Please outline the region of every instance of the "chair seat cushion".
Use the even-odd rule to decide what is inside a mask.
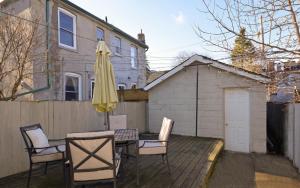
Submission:
[[[161,154],[165,154],[166,152],[166,146],[161,142],[157,140],[140,140],[139,143],[139,154],[142,155],[146,155]],[[150,142],[147,142],[148,141]]]
[[[54,147],[49,148],[45,149],[39,153],[33,154],[31,158],[33,163],[44,162],[52,161],[61,160],[64,158],[65,146],[66,145],[61,145],[57,148],[62,152],[58,152],[56,148]]]

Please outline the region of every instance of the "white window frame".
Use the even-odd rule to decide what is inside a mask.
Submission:
[[[117,50],[117,46],[114,46],[115,44],[114,45],[113,43],[113,47],[115,50],[114,49],[115,54],[121,56],[122,52],[122,41],[120,37],[118,36],[114,36],[114,40],[113,38],[114,43],[115,43],[116,39],[119,39],[120,43],[119,53]]]
[[[77,46],[76,35],[76,16],[68,11],[59,7],[58,8],[58,42],[60,47],[68,48],[69,49],[76,50]],[[73,18],[73,45],[75,46],[71,46],[61,43],[60,40],[60,13],[61,12]]]
[[[130,48],[130,58],[131,68],[133,69],[137,69],[138,61],[138,50],[137,46],[133,45],[131,45]],[[132,56],[132,49],[133,49],[137,50],[134,52],[136,52],[135,56]],[[132,60],[135,60],[135,64],[132,63]]]
[[[103,28],[102,30],[102,28],[97,26],[96,29],[96,40],[99,41],[101,40],[98,40],[97,35],[97,29],[104,31],[103,32],[103,42],[105,39],[105,32]]]
[[[64,100],[66,100],[66,77],[74,77],[78,78],[78,85],[79,83],[78,90],[78,101],[81,101],[82,99],[82,76],[79,74],[68,72],[64,74],[64,86],[63,84],[64,90]]]
[[[120,87],[124,87],[124,91],[126,88],[126,84],[124,83],[120,83],[116,86],[118,86],[118,90],[120,90],[119,86]]]
[[[93,97],[93,91],[92,93],[93,89],[93,82],[95,85],[95,80],[93,79],[91,80],[90,81],[90,99],[94,98]]]

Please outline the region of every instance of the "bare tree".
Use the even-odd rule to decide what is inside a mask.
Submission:
[[[215,27],[214,31],[206,29],[208,27],[199,25],[196,27],[196,31],[199,37],[207,44],[220,48],[220,50],[231,53],[233,46],[233,42],[236,37],[240,35],[240,29],[245,28],[247,32],[246,36],[248,40],[252,42],[255,46],[259,48],[261,53],[256,57],[259,59],[271,59],[269,60],[286,59],[299,58],[300,54],[300,40],[299,21],[300,1],[293,0],[222,0],[202,0],[204,7],[205,7],[203,11],[207,14],[208,18]]]
[[[26,21],[25,16],[23,20],[18,17],[15,17],[7,15],[1,15],[0,18],[0,100],[16,99],[17,94],[21,86],[22,82],[32,80],[33,70],[33,62],[38,62],[45,57],[43,54],[38,54],[35,49],[39,49],[36,47],[41,44],[41,40],[39,39],[38,28],[39,19],[31,19],[34,21],[30,22]]]
[[[197,53],[196,52],[182,51],[180,51],[176,57],[176,58],[175,62],[176,60],[176,65],[180,63],[181,63],[186,60],[193,55]]]

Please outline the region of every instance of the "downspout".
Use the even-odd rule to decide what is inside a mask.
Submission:
[[[197,68],[196,81],[196,121],[195,132],[196,136],[195,134],[196,138],[198,135],[198,97],[199,99],[198,88],[199,87],[198,84],[199,86],[198,82],[199,74],[198,65],[195,67]]]
[[[50,0],[46,0],[46,5],[45,10],[46,16],[46,27],[47,35],[46,33],[47,49],[46,47],[47,55],[46,69],[47,75],[47,86],[41,88],[33,89],[29,91],[17,94],[17,95],[14,96],[17,97],[23,96],[29,94],[35,93],[46,90],[51,88],[50,76],[49,69],[51,60],[50,56],[50,52],[49,51],[51,46],[50,41],[51,32],[50,25],[51,21],[50,12],[49,8]],[[6,97],[8,98],[4,98],[4,100],[10,100],[13,98],[11,97]]]

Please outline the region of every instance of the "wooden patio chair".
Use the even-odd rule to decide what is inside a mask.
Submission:
[[[111,115],[110,117],[109,115],[110,126],[110,130],[121,129],[126,129],[127,127],[127,115]]]
[[[64,139],[48,139],[46,135],[44,133],[40,124],[35,124],[33,125],[32,125],[20,127],[21,134],[24,140],[29,157],[30,165],[28,175],[27,183],[27,187],[29,187],[32,173],[32,169],[33,165],[38,164],[45,164],[45,168],[44,172],[46,175],[47,171],[47,167],[49,163],[56,162],[61,162],[64,166],[64,162],[65,144],[55,144],[57,145],[50,144],[51,142],[64,141]]]
[[[116,187],[116,181],[121,161],[120,154],[116,153],[114,145],[114,131],[104,131],[100,132],[75,133],[67,134],[66,142],[67,150],[67,155],[69,170],[69,182],[72,188],[78,185],[85,185],[94,184],[102,182],[113,182],[114,188]]]
[[[174,122],[174,121],[165,117],[164,116],[158,140],[139,140],[139,144],[138,153],[140,155],[161,155],[162,157],[163,162],[167,161],[167,165],[169,174],[171,173],[170,170],[168,158],[168,144],[169,138],[173,128]]]
[[[113,116],[109,116],[110,126],[110,130],[123,129],[127,129],[127,115],[111,115]],[[126,151],[126,152],[121,153],[125,155],[129,153],[129,145],[132,144],[136,144],[134,143],[130,143],[127,141],[123,141],[125,142],[120,142],[116,143],[116,147],[124,149],[125,147]]]

